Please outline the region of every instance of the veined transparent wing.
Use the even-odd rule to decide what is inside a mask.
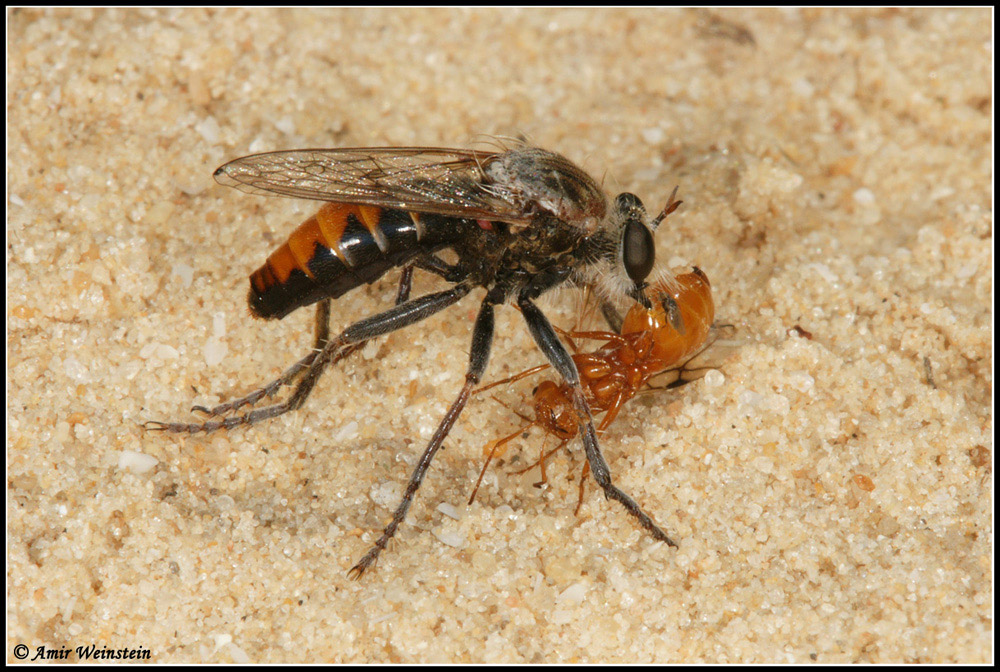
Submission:
[[[287,150],[244,156],[223,165],[214,172],[215,181],[248,193],[361,204],[457,217],[523,223],[531,220],[523,207],[502,190],[491,190],[485,182],[484,168],[499,155],[495,152],[427,147],[385,147]]]

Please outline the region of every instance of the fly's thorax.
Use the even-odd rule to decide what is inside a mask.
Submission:
[[[491,254],[484,254],[468,247],[460,255],[471,264],[480,265],[488,262],[494,273],[488,279],[488,284],[495,287],[506,297],[512,297],[533,278],[546,273],[564,271],[572,275],[574,269],[582,265],[586,257],[581,248],[586,242],[586,238],[577,230],[549,215],[537,218],[532,226],[519,228],[513,227],[506,228],[496,247],[491,248]]]
[[[489,160],[483,167],[484,187],[496,196],[516,205],[526,216],[547,213],[586,234],[594,233],[601,225],[607,212],[606,197],[597,183],[581,169],[561,155],[537,148],[525,147],[502,153]]]

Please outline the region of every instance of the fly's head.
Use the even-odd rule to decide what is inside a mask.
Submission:
[[[653,306],[647,291],[649,284],[647,280],[655,265],[655,246],[654,233],[663,219],[677,208],[681,202],[674,199],[676,188],[664,209],[655,217],[650,217],[640,199],[635,195],[627,192],[619,194],[611,207],[603,232],[608,250],[602,259],[591,266],[588,281],[604,299],[614,301],[629,298],[639,303],[647,311]],[[674,280],[668,273],[665,282],[669,283]]]

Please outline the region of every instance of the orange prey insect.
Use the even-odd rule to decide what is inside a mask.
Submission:
[[[678,276],[675,282],[654,284],[647,291],[652,300],[650,309],[637,302],[627,313],[619,333],[607,331],[573,332],[564,335],[571,338],[605,340],[605,344],[593,352],[574,354],[573,358],[590,408],[595,415],[605,413],[596,431],[600,434],[614,421],[623,405],[643,388],[652,377],[677,366],[703,349],[714,319],[714,304],[708,277],[697,267],[692,272]],[[544,459],[577,436],[580,420],[566,384],[545,380],[533,390],[534,419],[507,436],[494,442],[489,450],[486,461],[470,497],[470,505],[474,499],[490,461],[504,450],[508,443],[532,427],[539,426],[562,441],[559,445],[538,460],[544,478]],[[542,365],[481,388],[477,392],[520,379],[545,369],[550,365]],[[582,503],[584,480],[590,465],[586,463],[580,485],[580,499]],[[670,315],[671,311],[678,311],[679,315]],[[666,543],[676,546],[669,538]]]

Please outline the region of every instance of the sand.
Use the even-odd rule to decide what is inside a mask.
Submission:
[[[989,662],[993,655],[992,11],[988,10],[253,10],[29,10],[8,11],[7,440],[7,660],[145,655],[154,662]],[[582,455],[579,443],[550,460],[546,487],[534,488],[539,472],[513,473],[555,443],[535,431],[490,468],[474,505],[465,505],[488,441],[513,431],[519,418],[491,399],[475,399],[440,452],[394,545],[360,582],[346,576],[388,519],[422,448],[462,383],[478,293],[439,317],[379,340],[325,375],[303,410],[248,429],[185,437],[142,431],[145,420],[191,420],[190,405],[220,403],[271,379],[311,347],[311,311],[269,324],[248,317],[245,279],[317,204],[249,196],[214,184],[212,170],[240,154],[286,148],[391,145],[471,146],[486,135],[519,136],[574,159],[614,193],[633,190],[653,209],[678,185],[684,203],[657,234],[659,264],[680,271],[696,264],[713,280],[719,319],[735,325],[734,341],[711,374],[676,391],[643,395],[629,404],[601,441],[615,478],[680,544],[676,550],[654,541],[590,483],[580,515],[573,515]],[[497,379],[542,361],[515,309],[502,309],[488,379]],[[334,303],[337,329],[392,302],[394,275]],[[573,324],[578,294],[561,291],[543,303],[555,323]],[[527,409],[532,380],[496,393],[512,409]],[[421,274],[414,292],[434,291],[441,283]]]

